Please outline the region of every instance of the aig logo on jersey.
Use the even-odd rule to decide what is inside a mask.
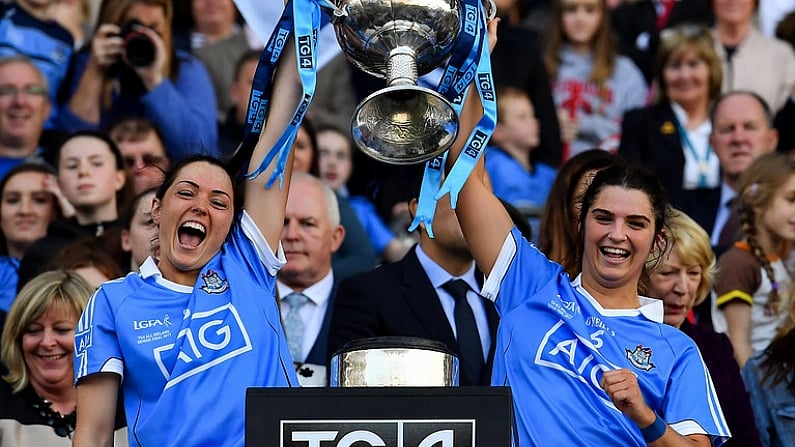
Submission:
[[[535,358],[535,364],[544,367],[556,370],[586,384],[590,384],[598,397],[608,407],[615,408],[600,384],[601,378],[604,372],[614,369],[619,369],[619,366],[611,363],[599,352],[604,343],[605,330],[601,329],[595,330],[586,337],[572,331],[563,320],[560,320],[545,333],[542,342],[538,347]]]
[[[221,364],[252,349],[250,338],[235,307],[230,303],[208,311],[196,311],[189,316],[190,322],[178,332],[175,343],[169,343],[153,349],[154,359],[167,382],[166,389],[187,378]]]
[[[320,421],[281,421],[281,447],[442,447],[474,447],[475,420],[368,420],[364,421],[352,420],[334,420]]]

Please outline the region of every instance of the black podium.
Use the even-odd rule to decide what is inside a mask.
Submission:
[[[508,447],[510,447],[512,408],[510,389],[506,387],[385,387],[381,388],[249,388],[246,399],[246,447]]]

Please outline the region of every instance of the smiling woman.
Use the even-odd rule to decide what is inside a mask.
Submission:
[[[150,257],[140,266],[140,271],[103,284],[92,298],[79,321],[75,342],[75,374],[79,412],[74,447],[111,446],[112,418],[107,410],[117,404],[117,392],[121,384],[128,417],[130,444],[161,446],[244,446],[245,397],[247,388],[257,386],[298,386],[275,298],[276,273],[287,262],[279,240],[284,225],[287,188],[281,188],[279,182],[265,186],[275,163],[259,176],[237,180],[218,159],[207,156],[192,156],[172,166],[152,200],[151,219],[158,228],[159,253],[156,260]],[[283,51],[273,82],[273,92],[266,124],[246,165],[255,170],[292,120],[302,94],[292,39]],[[292,154],[285,164],[284,185],[291,184]]]
[[[481,294],[493,301],[500,316],[491,383],[511,386],[514,405],[514,443],[523,447],[540,445],[719,446],[730,436],[707,372],[694,343],[680,331],[663,323],[663,306],[659,300],[638,296],[638,286],[650,255],[657,259],[664,252],[667,199],[658,179],[647,171],[614,165],[597,172],[584,194],[579,219],[578,252],[582,273],[572,281],[561,265],[551,261],[520,233],[485,181],[484,164],[481,158],[461,191],[455,211],[470,251],[486,277]],[[470,95],[461,114],[460,135],[467,135],[482,117],[482,106]],[[448,167],[462,154],[465,138],[460,138],[449,152]],[[489,25],[489,42],[496,34],[493,23]]]
[[[19,261],[34,242],[46,234],[48,225],[61,214],[54,192],[57,187],[52,170],[44,165],[29,163],[23,163],[10,170],[0,183],[0,271],[6,286],[0,289],[0,310],[7,312],[16,295],[19,265]]]
[[[73,377],[73,364],[74,332],[78,317],[84,308],[93,290],[79,275],[63,270],[54,270],[36,277],[23,288],[10,310],[2,335],[2,360],[10,371],[0,383],[0,445],[6,447],[70,446],[75,423],[75,391],[72,385]],[[120,445],[126,445],[126,440],[123,417],[118,413],[114,423]]]
[[[660,178],[673,206],[685,212],[709,229],[711,224],[704,221],[706,195],[721,185],[719,161],[710,143],[711,123],[709,117],[710,105],[720,96],[723,73],[709,28],[692,25],[683,25],[674,28],[667,29],[662,33],[655,77],[659,87],[660,98],[656,104],[627,112],[624,117],[620,144],[618,152],[630,163],[648,167]]]
[[[667,225],[671,245],[659,265],[650,276],[649,295],[663,299],[665,309],[664,318],[665,323],[678,328],[690,337],[700,349],[704,362],[708,369],[732,434],[732,438],[723,447],[760,447],[760,436],[754,423],[754,415],[729,338],[701,325],[692,324],[686,317],[690,310],[709,296],[714,277],[716,260],[707,234],[692,218],[674,209]]]
[[[708,376],[695,344],[682,333],[662,323],[663,310],[660,301],[636,294],[650,254],[658,260],[666,240],[662,230],[666,216],[666,201],[655,177],[632,169],[611,166],[597,173],[583,198],[578,249],[582,273],[572,281],[559,264],[552,263],[501,216],[480,224],[484,215],[494,216],[500,209],[489,207],[485,212],[481,204],[488,201],[487,189],[462,191],[457,212],[471,251],[487,276],[482,294],[494,300],[501,319],[492,382],[511,384],[516,415],[518,445],[546,445],[550,426],[556,426],[555,444],[599,445],[644,445],[665,438],[672,445],[718,445],[729,435]],[[471,237],[488,231],[496,235],[484,244],[483,238]],[[576,425],[560,424],[574,414],[578,415]],[[479,211],[472,210],[475,196]],[[542,413],[537,402],[545,402]]]

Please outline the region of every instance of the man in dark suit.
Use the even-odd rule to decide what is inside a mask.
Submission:
[[[434,238],[430,238],[423,224],[418,231],[420,242],[402,260],[343,280],[338,288],[335,300],[330,335],[331,353],[353,339],[381,336],[412,336],[441,341],[461,359],[460,385],[489,385],[494,343],[498,318],[493,304],[478,294],[482,284],[482,274],[478,271],[466,245],[454,212],[450,207],[449,196],[445,196],[437,205],[432,224]],[[455,298],[456,292],[445,283],[454,279],[462,279],[466,285],[465,303]],[[468,306],[474,318],[476,330],[460,319],[460,312]],[[417,209],[417,199],[413,198],[409,203],[410,212],[414,215]],[[477,347],[467,342],[474,339]]]
[[[287,262],[279,272],[277,285],[280,298],[281,312],[288,344],[294,361],[299,367],[299,379],[302,384],[324,385],[326,381],[325,368],[328,352],[328,337],[335,286],[335,280],[331,265],[332,254],[340,247],[345,235],[345,230],[340,224],[338,205],[334,192],[319,179],[304,173],[293,173],[286,208],[285,221],[281,241]]]
[[[738,193],[737,188],[740,176],[749,165],[759,156],[774,151],[778,143],[778,133],[772,126],[772,114],[764,99],[754,93],[745,91],[734,91],[722,95],[715,102],[711,110],[710,118],[712,125],[710,144],[719,160],[721,171],[721,185],[711,199],[703,201],[700,206],[702,221],[698,223],[709,233],[713,250],[718,257],[728,249],[739,236],[740,220],[732,204]],[[699,325],[712,329],[711,302],[709,298],[694,308]]]
[[[716,100],[711,113],[712,130],[710,136],[710,143],[720,162],[722,179],[720,199],[709,208],[713,213],[712,226],[704,228],[710,233],[712,246],[716,248],[716,254],[720,255],[733,240],[739,227],[736,219],[731,219],[731,203],[738,193],[736,190],[740,176],[744,171],[757,157],[775,150],[778,143],[778,131],[772,127],[772,114],[769,106],[759,95],[748,91],[735,91],[724,94]]]

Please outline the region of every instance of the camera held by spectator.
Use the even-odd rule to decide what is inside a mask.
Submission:
[[[123,46],[126,60],[128,64],[134,67],[148,67],[154,62],[156,55],[156,47],[154,43],[145,33],[141,32],[141,28],[147,28],[138,19],[132,19],[122,24],[119,35],[123,40]]]

